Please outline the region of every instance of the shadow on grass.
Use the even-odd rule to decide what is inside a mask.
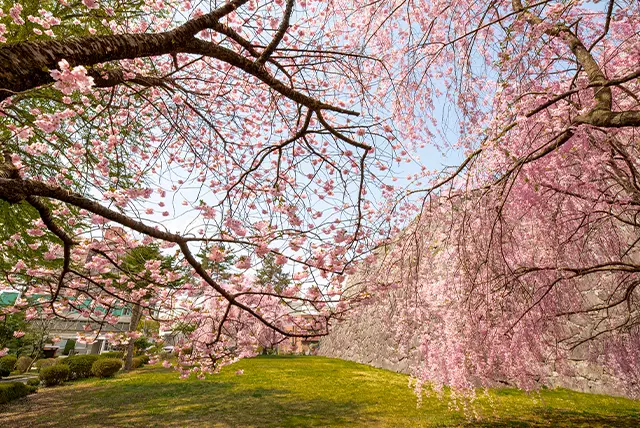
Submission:
[[[541,408],[535,419],[531,420],[525,417],[518,418],[517,415],[507,416],[502,416],[496,419],[489,419],[471,422],[466,425],[470,427],[497,428],[516,427],[598,427],[614,428],[631,427],[640,427],[640,414],[609,415],[605,416],[593,413],[585,412],[554,409],[543,409]]]
[[[636,427],[640,426],[640,417],[636,416],[613,416],[603,417],[591,414],[584,414],[577,412],[573,412],[551,411],[552,412],[545,412],[535,421],[524,421],[520,419],[512,419],[505,417],[495,420],[491,420],[476,422],[471,422],[467,426],[471,427],[498,428],[515,427],[513,428],[526,427],[605,427],[609,428]]]
[[[77,427],[108,426],[112,427],[131,426],[181,426],[200,427],[215,426],[246,427],[250,426],[269,427],[367,425],[367,420],[361,413],[358,403],[336,401],[323,398],[310,400],[300,399],[285,389],[272,389],[259,387],[239,388],[237,384],[227,382],[205,381],[192,382],[186,381],[167,382],[155,385],[153,389],[144,384],[121,383],[116,380],[111,384],[103,384],[98,387],[88,385],[73,390],[67,387],[56,388],[36,398],[33,403],[24,402],[7,409],[11,413],[0,413],[0,426],[26,426],[33,427],[44,426]]]
[[[91,379],[53,388],[44,388],[36,394],[0,407],[0,427],[126,427],[297,427],[301,426],[426,427],[450,427],[455,426],[486,427],[640,427],[640,407],[637,402],[560,390],[548,391],[529,397],[517,391],[501,390],[492,392],[490,402],[478,402],[482,420],[468,422],[461,413],[448,411],[446,402],[436,399],[424,399],[422,407],[416,408],[415,395],[406,387],[406,376],[341,361],[308,357],[301,358],[263,357],[240,362],[205,380],[179,380],[176,372],[156,367],[149,367],[108,380]],[[247,371],[241,377],[234,374],[239,366]]]

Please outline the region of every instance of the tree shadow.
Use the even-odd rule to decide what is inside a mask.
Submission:
[[[604,427],[608,428],[635,427],[640,427],[640,413],[633,413],[605,416],[598,414],[585,412],[555,409],[540,409],[540,413],[536,415],[536,420],[529,420],[524,417],[518,417],[516,414],[510,417],[502,415],[498,418],[488,418],[484,420],[469,422],[464,426],[475,427],[497,428],[512,427]]]
[[[371,421],[362,412],[358,403],[322,399],[299,399],[288,390],[256,387],[239,389],[236,384],[228,382],[202,381],[196,383],[181,381],[162,383],[151,389],[148,385],[115,382],[85,389],[81,393],[62,387],[32,401],[14,402],[12,407],[5,408],[10,412],[0,415],[0,425],[39,427],[47,426],[68,427],[79,427],[108,426],[113,427],[136,426],[182,426],[205,427],[209,426],[224,427],[251,426],[270,427],[364,425]],[[59,406],[70,407],[61,412]]]

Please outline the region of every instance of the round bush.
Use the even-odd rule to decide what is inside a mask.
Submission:
[[[1,358],[0,359],[0,367],[10,371],[11,372],[14,368],[17,362],[17,358],[14,356],[8,355]]]
[[[40,370],[39,377],[45,386],[50,386],[62,384],[66,380],[68,379],[70,372],[69,366],[62,364],[58,364],[49,367],[45,367]]]
[[[30,393],[35,392],[34,388],[26,385],[20,382],[9,382],[0,384],[0,404],[6,403],[19,398],[24,397]]]
[[[136,357],[132,359],[132,368],[139,368],[143,366],[144,364],[144,360],[140,357]]]
[[[50,358],[46,359],[41,359],[37,360],[34,364],[37,370],[39,371],[43,368],[45,367],[49,367],[55,365],[58,361],[54,358]]]
[[[60,360],[60,364],[67,365],[70,369],[70,379],[77,379],[86,378],[92,376],[92,366],[100,357],[97,355],[77,355],[75,356],[71,356]]]
[[[30,357],[26,356],[21,356],[17,361],[15,368],[21,373],[23,373],[27,371],[31,365],[33,360]]]
[[[113,376],[120,370],[122,366],[122,362],[120,359],[112,358],[103,358],[94,362],[92,367],[92,371],[94,375],[100,378],[104,378]]]
[[[147,355],[141,355],[136,358],[138,358],[142,360],[143,365],[146,364],[148,364],[150,360],[150,357]]]
[[[0,367],[0,378],[9,376],[11,372],[7,369],[3,367]]]
[[[31,378],[27,380],[27,385],[29,386],[36,387],[40,385],[40,380],[37,378]]]

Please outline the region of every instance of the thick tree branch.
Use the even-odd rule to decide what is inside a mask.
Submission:
[[[602,86],[607,80],[600,67],[584,44],[570,28],[562,24],[558,24],[545,29],[544,33],[554,37],[560,37],[566,44],[572,52],[580,65],[586,72],[590,83],[601,86],[594,89],[594,97],[596,101],[596,105],[595,110],[611,110],[612,106],[612,90],[608,87]],[[525,8],[520,0],[512,0],[512,6],[515,12],[522,13],[523,17],[531,24],[536,26],[545,23],[542,19]]]
[[[615,112],[603,110],[592,110],[586,114],[576,117],[573,122],[579,124],[586,124],[599,127],[610,128],[633,127],[640,127],[640,111],[629,111]]]
[[[129,82],[132,83],[147,87],[161,87],[172,90],[171,86],[173,83],[174,79],[170,78],[137,75],[130,79],[126,79],[123,71],[118,69],[114,70],[97,70],[93,69],[86,73],[94,79],[95,87],[102,88],[112,87]]]
[[[61,201],[96,214],[134,230],[158,239],[170,242],[178,243],[184,240],[182,236],[154,228],[120,213],[103,206],[102,205],[79,194],[54,186],[41,182],[33,180],[11,179],[0,178],[0,198],[10,203],[16,203],[34,196],[44,197]]]
[[[50,210],[47,206],[40,201],[38,197],[32,196],[28,196],[24,199],[37,210],[43,222],[51,232],[55,234],[64,244],[75,245],[76,243],[68,234],[55,223]]]
[[[191,39],[184,47],[184,52],[189,53],[202,55],[218,59],[240,69],[249,74],[257,78],[279,93],[292,100],[313,110],[329,110],[349,115],[357,116],[358,112],[333,106],[322,102],[308,96],[284,84],[270,74],[259,64],[231,50],[216,44],[197,39]]]
[[[68,39],[17,43],[0,46],[0,102],[16,93],[32,89],[54,81],[49,71],[58,67],[58,62],[65,58],[71,66],[90,66],[105,62],[163,55],[181,51],[180,47],[193,38],[199,32],[212,27],[218,20],[232,12],[249,0],[232,0],[211,12],[188,22],[170,31],[156,34],[129,34],[77,37]]]
[[[86,210],[118,223],[131,229],[155,238],[170,242],[177,243],[186,259],[200,277],[212,287],[230,303],[247,312],[264,324],[281,334],[291,337],[310,337],[322,335],[327,333],[300,334],[285,331],[267,320],[250,307],[237,300],[236,296],[229,293],[209,275],[200,263],[196,260],[188,246],[187,240],[180,235],[158,230],[134,219],[105,207],[76,193],[33,180],[11,179],[0,178],[0,198],[9,201],[33,200],[34,196],[44,197],[58,200]]]
[[[225,29],[218,20],[249,0],[234,0],[210,13],[195,19],[171,31],[154,34],[126,34],[103,36],[93,36],[72,38],[60,41],[54,40],[43,42],[25,42],[0,46],[0,101],[18,93],[54,82],[50,71],[57,68],[60,60],[64,59],[72,66],[81,66],[89,67],[105,62],[156,56],[179,53],[188,53],[201,55],[222,61],[257,78],[274,90],[288,98],[313,110],[330,110],[349,115],[358,115],[357,112],[327,104],[310,97],[286,85],[268,73],[263,64],[268,58],[270,49],[274,51],[282,35],[278,32],[276,37],[260,56],[258,62],[253,62],[242,55],[220,45],[195,38],[196,33],[206,29]],[[98,87],[108,87],[126,81],[115,71],[103,76],[92,74]],[[133,82],[148,86],[162,85],[162,81],[157,78],[139,76]],[[285,12],[282,27],[286,30],[293,5],[290,1]],[[257,53],[242,39],[241,46],[253,53]],[[228,36],[234,33],[229,31],[222,32]],[[237,41],[241,39],[237,35],[232,38]]]
[[[285,7],[284,15],[277,31],[273,39],[261,54],[256,63],[263,65],[267,61],[276,49],[286,33],[288,29],[290,24],[290,20],[295,2],[295,0],[287,0],[286,9]]]

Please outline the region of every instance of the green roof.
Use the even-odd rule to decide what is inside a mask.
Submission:
[[[14,306],[21,293],[14,291],[7,290],[5,291],[0,291],[0,307],[7,306]],[[125,312],[130,312],[130,305],[125,305],[123,306],[117,307],[111,310],[111,315],[118,316],[123,316]],[[81,310],[90,308],[92,303],[92,299],[86,298],[81,301],[76,301],[76,306]],[[43,297],[48,297],[45,295],[34,295],[29,297],[29,300],[34,300]],[[97,309],[102,312],[106,312],[103,307],[98,307]],[[75,309],[70,312],[77,312]]]
[[[16,302],[20,294],[19,292],[15,291],[1,291],[0,294],[0,306],[13,306]]]

